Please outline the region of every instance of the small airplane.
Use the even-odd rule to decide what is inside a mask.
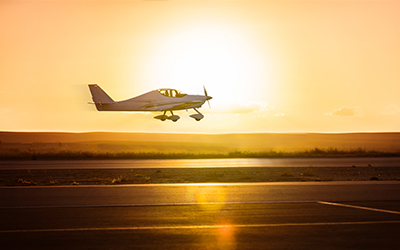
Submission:
[[[196,109],[199,108],[207,101],[210,106],[209,101],[212,97],[208,95],[204,86],[203,85],[205,95],[188,95],[178,90],[174,89],[164,88],[151,91],[133,98],[121,101],[114,101],[98,84],[88,84],[92,97],[93,102],[89,102],[89,104],[95,104],[98,111],[163,111],[162,115],[155,116],[154,118],[162,121],[171,120],[175,122],[181,118],[172,111],[193,109],[198,113],[189,116],[197,121],[199,121],[205,117]],[[166,115],[168,111],[172,114],[170,116]]]

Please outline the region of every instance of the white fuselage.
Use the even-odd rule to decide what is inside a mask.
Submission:
[[[201,107],[209,97],[201,95],[186,95],[182,97],[172,97],[161,95],[158,91],[154,90],[149,92],[133,98],[121,101],[110,103],[95,103],[97,110],[102,111],[149,111],[182,110]]]
[[[90,104],[95,104],[97,111],[161,111],[164,113],[153,118],[163,121],[168,120],[175,122],[181,118],[179,116],[174,114],[172,111],[194,109],[197,113],[189,116],[199,122],[205,116],[196,109],[201,107],[204,103],[213,97],[208,96],[205,87],[203,86],[205,95],[188,95],[178,90],[166,88],[154,90],[133,98],[121,101],[114,101],[101,87],[96,84],[88,84],[92,97],[93,102]],[[171,115],[167,115],[168,111]]]

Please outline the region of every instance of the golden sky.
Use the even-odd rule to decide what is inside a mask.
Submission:
[[[0,1],[0,131],[120,131],[218,133],[243,132],[305,132],[400,131],[400,1],[303,1],[299,0],[291,1],[97,1]],[[157,88],[175,88],[189,94],[203,94],[203,84],[212,97],[210,110],[207,104],[200,110],[206,117],[198,123],[189,117],[194,111],[176,113],[182,117],[176,124],[170,121],[163,122],[153,119],[158,113],[97,112],[93,106],[86,103],[91,100],[88,83],[97,83],[115,100],[127,99]]]

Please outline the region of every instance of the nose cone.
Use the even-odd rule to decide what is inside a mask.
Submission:
[[[210,96],[206,96],[206,100],[208,101],[209,100],[213,98]]]

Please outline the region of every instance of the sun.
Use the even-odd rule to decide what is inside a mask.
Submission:
[[[159,87],[165,87],[176,88],[189,93],[197,93],[202,94],[202,85],[206,87],[209,95],[216,97],[213,101],[225,102],[234,98],[240,100],[251,99],[252,91],[257,91],[257,84],[261,84],[260,68],[265,66],[265,61],[258,55],[254,45],[244,31],[239,28],[229,24],[219,23],[202,22],[194,25],[187,25],[165,35],[159,45],[155,47],[148,63],[149,84]]]

